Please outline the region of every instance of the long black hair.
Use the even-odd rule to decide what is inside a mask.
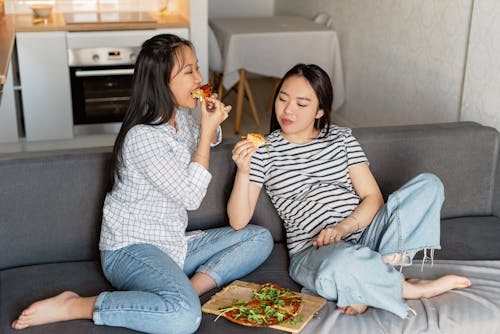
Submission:
[[[299,76],[303,77],[308,81],[315,93],[318,99],[318,109],[323,109],[324,113],[323,116],[315,121],[314,126],[317,129],[322,129],[326,127],[327,133],[330,123],[330,117],[333,100],[333,88],[328,74],[320,67],[314,64],[308,64],[308,65],[300,63],[291,68],[284,76],[279,83],[275,92],[274,101],[278,98],[284,81],[293,76]],[[275,106],[273,103],[270,125],[270,133],[281,128],[277,120]]]
[[[136,60],[132,82],[130,102],[121,127],[114,144],[113,153],[110,161],[108,191],[112,191],[116,178],[120,179],[120,168],[122,161],[123,144],[127,133],[134,126],[139,124],[158,125],[168,122],[176,109],[176,101],[169,87],[170,78],[175,65],[182,62],[180,51],[182,46],[193,48],[192,43],[173,34],[163,34],[152,37],[144,42]]]

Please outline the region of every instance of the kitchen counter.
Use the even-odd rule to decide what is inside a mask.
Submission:
[[[5,84],[7,69],[13,48],[16,32],[37,32],[60,31],[94,31],[117,30],[135,30],[150,29],[173,28],[189,28],[189,23],[187,19],[180,15],[170,15],[166,16],[151,12],[149,13],[157,22],[118,22],[65,24],[63,13],[54,12],[48,19],[46,23],[34,23],[32,14],[10,14],[0,17],[0,85]]]

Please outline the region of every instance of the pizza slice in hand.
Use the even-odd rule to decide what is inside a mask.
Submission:
[[[205,98],[210,97],[212,93],[212,86],[209,84],[205,84],[198,88],[191,91],[191,96],[196,99],[198,99],[201,101]]]
[[[247,140],[251,141],[255,148],[259,147],[259,146],[267,144],[267,142],[262,134],[256,133],[249,133],[245,136],[241,136],[242,141],[243,140]]]

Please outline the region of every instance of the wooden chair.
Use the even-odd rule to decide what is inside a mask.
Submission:
[[[211,84],[217,91],[218,97],[222,99],[223,93],[223,62],[222,53],[220,47],[213,31],[209,25],[208,28],[209,69],[212,74]],[[246,94],[254,120],[258,127],[260,125],[260,121],[255,103],[248,80],[246,78],[246,69],[240,69],[239,74],[240,74],[239,81],[237,84],[237,97],[235,115],[234,132],[238,134],[241,126],[241,121],[243,110],[243,99]]]

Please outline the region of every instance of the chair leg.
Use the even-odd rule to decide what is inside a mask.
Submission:
[[[279,79],[275,79],[274,85],[273,86],[272,93],[269,98],[266,107],[266,111],[271,113],[274,102],[274,97],[278,88],[280,81]]]
[[[218,98],[221,99],[222,99],[224,90],[223,83],[223,75],[221,72],[218,76],[218,86],[217,90]]]
[[[244,91],[244,86],[246,79],[246,72],[243,68],[239,70],[240,75],[239,79],[237,95],[236,106],[235,120],[234,127],[235,134],[238,134],[240,130],[242,114],[243,103]]]
[[[245,90],[246,95],[247,95],[251,110],[253,117],[257,126],[260,126],[260,121],[256,107],[248,80],[245,80],[244,84]]]

